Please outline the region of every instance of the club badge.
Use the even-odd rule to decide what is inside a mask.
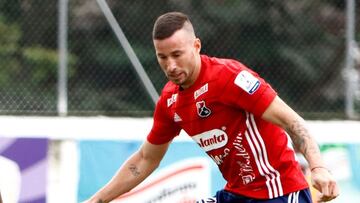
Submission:
[[[206,108],[205,101],[200,101],[196,103],[197,111],[198,115],[203,118],[207,117],[211,114],[211,110],[207,107]]]

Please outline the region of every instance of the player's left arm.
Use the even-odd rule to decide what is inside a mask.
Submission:
[[[279,126],[286,130],[290,137],[293,142],[295,148],[303,154],[307,161],[312,172],[312,182],[313,186],[321,192],[320,201],[329,201],[333,199],[339,195],[339,189],[334,178],[325,167],[318,145],[306,126],[304,119],[300,116],[291,108],[283,101],[277,95],[262,115],[262,118]]]

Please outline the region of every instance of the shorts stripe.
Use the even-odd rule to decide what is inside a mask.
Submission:
[[[298,191],[296,192],[290,193],[288,196],[288,203],[299,203],[299,195],[300,191]]]

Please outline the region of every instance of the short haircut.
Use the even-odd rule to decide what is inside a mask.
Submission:
[[[160,40],[165,39],[171,36],[178,30],[182,29],[185,25],[188,30],[194,34],[194,30],[188,16],[183,13],[179,12],[168,12],[158,17],[154,25],[152,34],[153,40]]]

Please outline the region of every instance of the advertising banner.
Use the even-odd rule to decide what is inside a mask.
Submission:
[[[195,200],[213,196],[217,190],[222,188],[224,183],[218,170],[213,162],[195,143],[189,142],[173,142],[170,146],[165,156],[158,169],[142,183],[128,193],[120,197],[113,201],[115,203],[162,203],[168,202],[181,203],[194,203]],[[80,163],[78,195],[79,202],[88,198],[101,187],[107,183],[126,159],[140,147],[141,141],[79,141],[80,155]]]
[[[4,203],[10,202],[29,203],[46,203],[46,198],[47,160],[48,139],[40,138],[0,138],[0,185],[1,195]]]
[[[203,158],[188,158],[190,159],[183,160],[171,165],[164,167],[137,187],[128,193],[111,202],[116,203],[137,203],[141,202],[152,203],[164,203],[168,202],[181,203],[193,203],[202,196],[208,196],[210,192],[210,172],[208,160]]]

